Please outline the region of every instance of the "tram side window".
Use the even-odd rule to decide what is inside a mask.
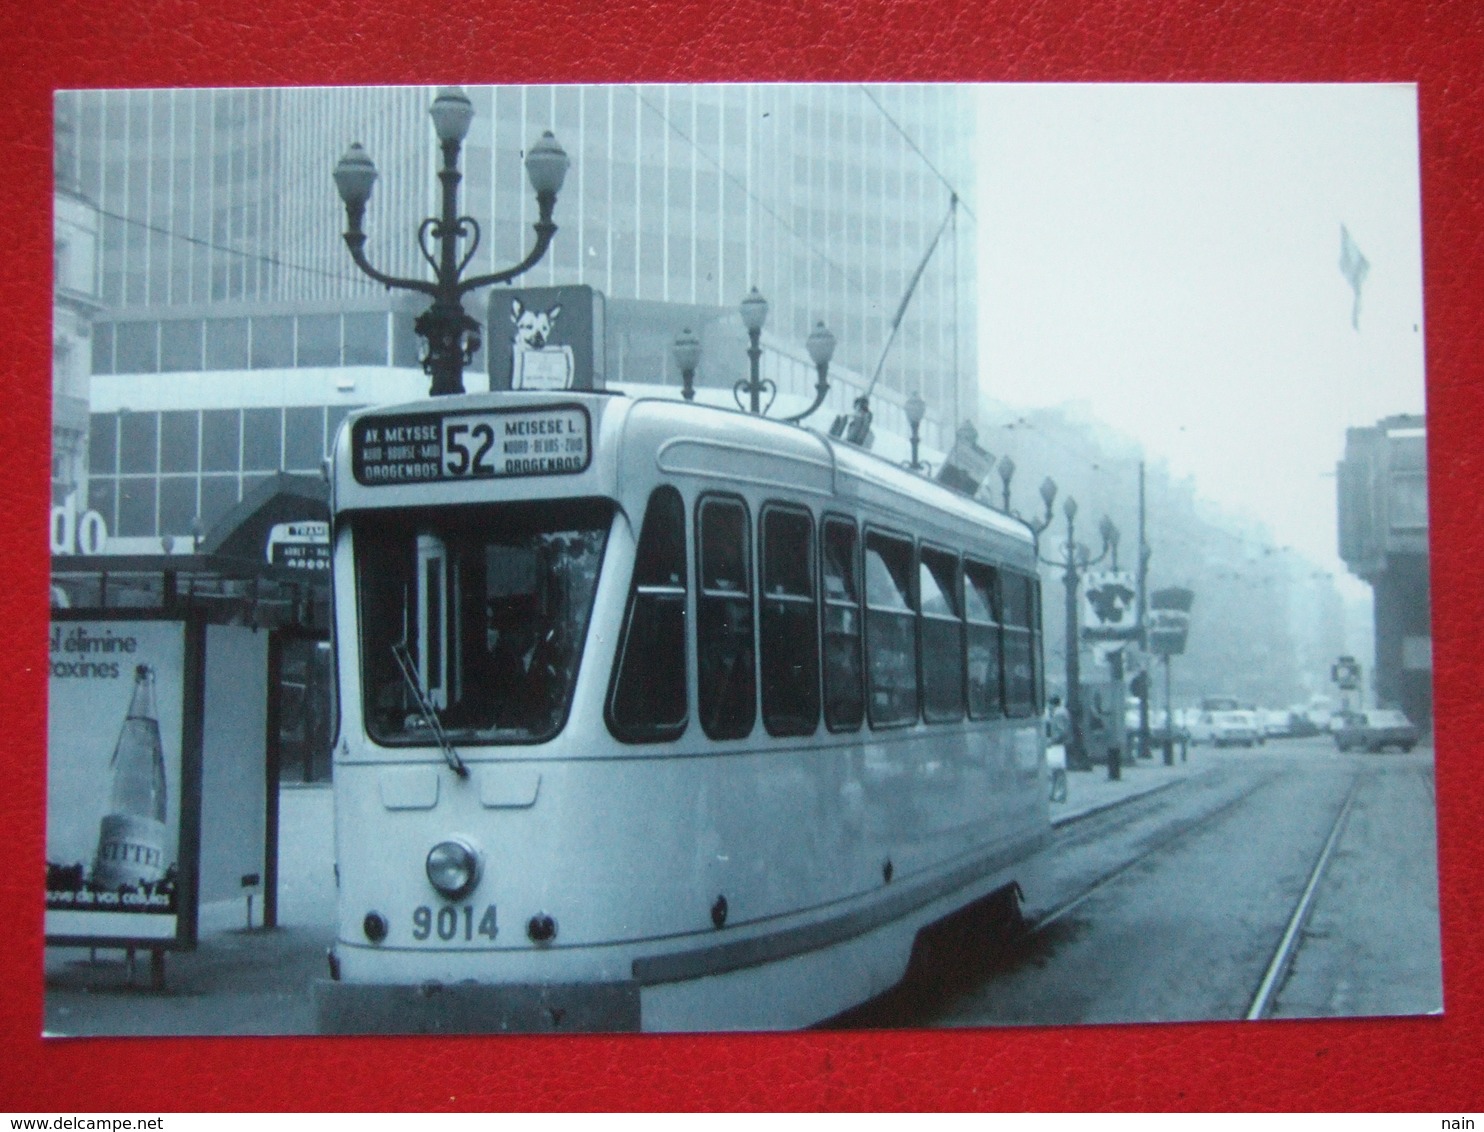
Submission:
[[[1020,718],[1035,715],[1036,705],[1032,638],[1033,604],[1030,577],[1006,571],[1001,574],[1004,626],[1003,631],[1006,713],[1010,716]]]
[[[924,718],[930,722],[951,722],[963,718],[963,626],[959,606],[958,561],[955,555],[924,546],[921,551],[918,578],[921,617],[922,691]]]
[[[771,505],[763,507],[761,523],[761,580],[759,618],[759,639],[762,711],[766,730],[774,736],[811,735],[817,728],[820,709],[818,650],[818,625],[813,554],[813,520],[807,510]]]
[[[972,719],[987,719],[1002,716],[999,605],[996,571],[990,566],[966,560],[964,586],[967,643],[968,711]]]
[[[698,693],[701,722],[706,735],[714,739],[742,738],[750,734],[755,721],[756,687],[751,590],[749,520],[744,502],[733,497],[711,495],[703,497],[698,508]]]
[[[684,505],[676,488],[661,485],[650,497],[636,551],[634,574],[606,711],[609,730],[623,742],[644,742],[674,739],[684,731],[688,709],[686,683],[686,538]]]
[[[916,618],[911,581],[914,554],[911,542],[867,531],[864,564],[866,595],[866,648],[869,692],[868,700],[870,720],[873,727],[906,725],[916,720],[918,713]]]
[[[857,532],[853,521],[827,517],[823,525],[822,544],[824,601],[824,704],[826,724],[831,730],[846,731],[858,729],[864,717],[860,592],[858,583]]]

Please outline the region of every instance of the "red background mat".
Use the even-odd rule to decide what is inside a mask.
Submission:
[[[0,1108],[57,1112],[94,1110],[808,1108],[1479,1110],[1484,954],[1476,924],[1484,910],[1484,777],[1479,764],[1477,625],[1484,624],[1484,531],[1476,487],[1484,452],[1482,215],[1484,211],[1484,9],[1465,0],[1375,2],[1038,0],[976,5],[945,1],[609,4],[580,0],[431,7],[406,0],[261,0],[251,5],[73,2],[7,4],[0,18],[5,99],[0,235],[6,409],[0,421],[0,514],[5,571],[0,606],[11,661],[0,686],[3,858],[0,874]],[[56,87],[583,81],[765,80],[1066,81],[1398,81],[1419,83],[1431,461],[1438,799],[1446,1016],[1388,1020],[734,1036],[465,1039],[146,1039],[42,1041],[41,872],[43,862],[50,328],[51,92]]]

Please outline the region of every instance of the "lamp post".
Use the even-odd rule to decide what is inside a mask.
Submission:
[[[1039,493],[1044,505],[1044,515],[1037,519],[1029,519],[1021,515],[1010,506],[1011,485],[1016,469],[1015,461],[1007,454],[998,462],[997,471],[1002,481],[1002,510],[1025,524],[1031,531],[1035,547],[1038,552],[1040,535],[1048,528],[1053,519],[1053,510],[1058,487],[1053,478],[1047,475],[1040,486]]]
[[[510,281],[526,272],[543,258],[558,228],[552,220],[555,203],[571,161],[549,130],[526,152],[525,167],[539,207],[535,242],[528,256],[512,269],[466,279],[460,278],[479,246],[481,228],[472,217],[458,215],[459,154],[474,114],[473,104],[460,87],[441,87],[429,111],[443,153],[441,213],[420,222],[417,235],[420,252],[434,271],[435,281],[392,277],[374,268],[365,255],[362,221],[378,172],[361,143],[354,143],[336,165],[333,176],[346,209],[347,229],[343,236],[354,263],[368,276],[386,286],[429,295],[433,304],[416,319],[414,329],[428,344],[421,364],[431,379],[430,396],[463,393],[463,370],[480,347],[479,324],[462,310],[461,296],[476,288]],[[468,244],[460,257],[460,240]]]
[[[760,395],[766,389],[769,393],[769,407],[776,396],[776,388],[771,380],[764,382],[760,377],[760,364],[761,356],[760,337],[770,306],[754,285],[740,304],[740,313],[749,337],[748,355],[750,364],[750,379],[739,379],[734,386],[734,396],[741,408],[743,392],[748,395],[748,408],[754,415],[766,409],[760,409]]]
[[[694,378],[701,354],[701,341],[689,328],[685,328],[675,339],[672,345],[672,353],[673,359],[682,376],[682,395],[685,400],[692,401],[695,395]]]
[[[1067,537],[1060,560],[1037,557],[1042,563],[1062,570],[1065,593],[1067,709],[1071,720],[1071,732],[1068,745],[1068,762],[1071,769],[1086,770],[1091,768],[1082,728],[1078,615],[1078,590],[1083,572],[1106,557],[1112,544],[1116,544],[1117,532],[1106,515],[1099,526],[1103,541],[1102,551],[1094,558],[1085,546],[1078,545],[1075,538],[1075,519],[1078,509],[1075,498],[1068,496],[1062,505],[1067,527]],[[1043,482],[1043,499],[1046,486]]]
[[[920,426],[926,411],[926,404],[918,393],[914,392],[908,399],[904,407],[910,430],[911,460],[908,466],[909,470],[916,472],[925,470],[926,466],[919,460]]]

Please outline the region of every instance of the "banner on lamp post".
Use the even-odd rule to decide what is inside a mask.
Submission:
[[[1139,632],[1137,617],[1137,587],[1131,571],[1110,569],[1087,572],[1083,594],[1083,638],[1091,642],[1124,642],[1137,639]]]

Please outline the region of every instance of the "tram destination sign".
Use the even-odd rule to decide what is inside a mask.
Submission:
[[[351,431],[352,471],[357,482],[369,486],[581,473],[591,460],[590,421],[587,411],[577,404],[441,414],[426,413],[364,417],[355,422]]]

